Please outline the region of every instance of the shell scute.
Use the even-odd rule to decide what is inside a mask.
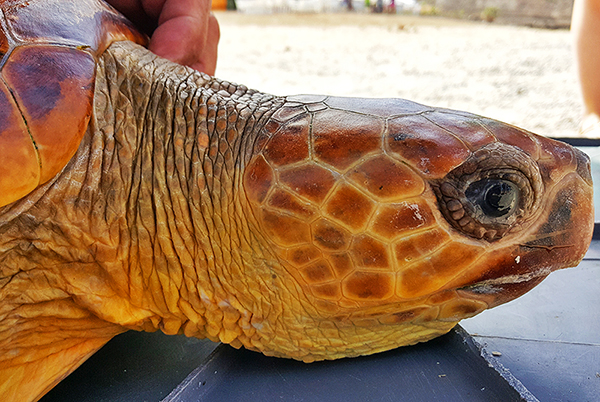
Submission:
[[[93,91],[94,68],[95,62],[89,53],[69,48],[55,48],[35,46],[19,47],[13,53],[2,71],[2,75],[13,91],[38,152],[41,168],[40,182],[45,182],[51,178],[66,165],[79,145],[90,117]],[[43,70],[39,69],[40,64],[44,66]]]
[[[103,52],[109,44],[117,40],[129,39],[139,43],[145,43],[145,37],[136,30],[130,22],[105,3],[98,0],[80,0],[72,2],[61,0],[52,0],[24,2],[20,1],[5,1],[0,6],[5,16],[8,25],[17,40],[28,43],[54,43],[79,47],[85,47],[99,53]]]
[[[14,197],[20,198],[33,190],[39,181],[40,167],[34,147],[23,120],[13,99],[4,83],[0,82],[0,162],[0,206],[12,202]],[[14,166],[19,166],[18,174],[15,174]],[[9,193],[4,189],[10,189]]]
[[[0,207],[16,201],[60,172],[75,153],[87,128],[92,111],[95,71],[95,58],[114,41],[128,39],[143,44],[147,41],[126,19],[100,0],[84,0],[76,2],[66,2],[61,0],[27,1],[0,1],[0,13],[3,17],[0,32],[0,78],[9,90],[4,92],[13,100],[4,100],[1,107],[13,109],[10,115],[19,117],[20,123],[11,118],[11,128],[0,131],[0,143],[5,148],[2,153],[19,154],[21,158],[9,157],[3,158],[3,168],[10,177],[18,170],[19,183],[6,178],[0,181]],[[30,144],[17,145],[14,141],[17,137]],[[23,134],[17,135],[15,130],[21,130]]]

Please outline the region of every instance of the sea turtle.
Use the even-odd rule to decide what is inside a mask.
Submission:
[[[158,58],[143,47],[146,40],[122,17],[99,0],[1,1],[0,161],[0,401],[34,401],[118,333],[131,329],[208,338],[272,355],[309,361],[363,355],[427,340],[449,331],[459,320],[515,298],[532,288],[553,270],[576,265],[587,250],[593,227],[592,188],[588,157],[569,146],[493,120],[463,112],[434,108],[399,99],[356,99],[309,95],[277,97],[213,78]]]

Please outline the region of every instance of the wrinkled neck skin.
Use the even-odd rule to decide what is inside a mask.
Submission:
[[[240,188],[241,170],[250,156],[254,145],[253,132],[284,100],[217,80],[153,56],[144,49],[128,42],[116,43],[100,59],[97,71],[94,115],[79,151],[60,175],[24,199],[0,210],[0,400],[34,400],[42,395],[112,337],[128,329],[178,333],[228,342],[239,347],[261,327],[264,316],[282,316],[282,302],[274,296],[280,280],[271,270],[276,259],[260,247]],[[261,315],[253,315],[251,311],[262,304]],[[245,274],[248,262],[253,264],[252,275]]]

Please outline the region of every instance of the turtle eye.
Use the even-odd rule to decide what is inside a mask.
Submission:
[[[516,184],[506,180],[496,179],[484,179],[471,184],[465,192],[466,197],[474,204],[478,206],[486,216],[493,218],[505,216],[513,212],[518,203],[520,192]]]
[[[495,242],[511,232],[522,230],[534,214],[541,202],[543,191],[543,184],[537,164],[528,154],[518,148],[505,144],[494,143],[475,151],[472,156],[437,182],[432,182],[440,210],[447,221],[456,229],[468,236]]]

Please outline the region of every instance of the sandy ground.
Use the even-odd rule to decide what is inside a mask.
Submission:
[[[218,77],[278,95],[309,93],[367,97],[400,97],[426,104],[464,110],[509,122],[540,134],[555,136],[576,136],[580,116],[581,104],[571,51],[570,32],[563,30],[545,30],[443,19],[393,15],[349,14],[299,14],[247,15],[229,12],[221,12],[216,14],[220,22],[222,35],[217,72]]]

